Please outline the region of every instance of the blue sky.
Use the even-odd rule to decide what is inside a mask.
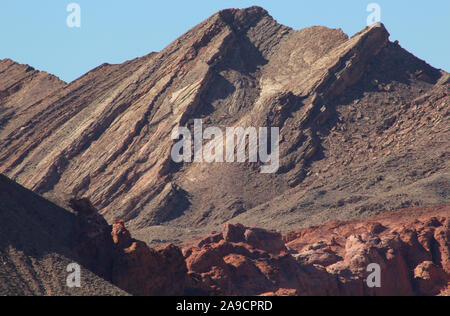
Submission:
[[[278,22],[297,29],[315,25],[323,25],[335,28],[342,28],[347,34],[352,35],[365,27],[368,14],[365,9],[369,3],[376,2],[381,6],[381,18],[391,34],[391,40],[399,40],[402,46],[417,56],[425,60],[435,67],[450,71],[450,1],[446,0],[421,1],[417,0],[347,0],[343,1],[329,0],[252,0],[168,0],[162,1],[148,0],[0,0],[0,58],[10,58],[21,63],[27,63],[38,69],[47,71],[56,75],[66,81],[71,81],[104,62],[118,63],[162,49],[172,41],[192,27],[221,9],[233,7],[240,8],[256,5],[266,8]],[[65,8],[74,1],[81,6],[81,28],[69,28],[66,23],[68,13]]]

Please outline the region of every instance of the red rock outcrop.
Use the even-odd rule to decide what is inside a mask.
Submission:
[[[201,287],[212,294],[225,295],[399,295],[433,295],[444,294],[450,283],[450,264],[449,249],[450,225],[449,218],[450,206],[416,209],[407,209],[372,218],[347,222],[335,222],[290,233],[283,239],[280,234],[274,232],[228,224],[222,233],[212,235],[183,249],[190,275],[201,279]],[[372,262],[381,266],[381,288],[368,288],[366,281],[368,275],[367,268]]]
[[[155,249],[148,247],[144,242],[133,239],[126,228],[123,220],[116,221],[111,228],[87,199],[74,199],[69,202],[77,214],[77,224],[75,229],[74,252],[84,266],[113,284],[131,294],[141,296],[162,296],[181,295],[188,291],[187,286],[191,284],[188,279],[186,264],[180,248],[173,245],[169,245]]]
[[[136,295],[165,295],[198,291],[202,293],[241,295],[330,295],[435,294],[443,290],[448,279],[448,208],[406,211],[361,221],[332,223],[291,233],[283,240],[279,233],[250,227],[257,226],[285,231],[322,224],[329,221],[371,216],[400,208],[449,204],[449,166],[450,87],[449,74],[432,67],[389,40],[389,34],[383,25],[368,27],[350,38],[340,30],[323,27],[311,27],[297,31],[278,23],[261,7],[222,10],[199,24],[161,51],[117,65],[103,64],[68,85],[55,77],[9,60],[0,60],[0,171],[36,193],[61,201],[70,196],[86,196],[90,199],[73,200],[71,204],[77,215],[73,250],[91,270]],[[280,127],[280,167],[276,174],[260,174],[260,163],[174,163],[170,154],[174,142],[171,137],[174,127],[192,128],[193,119],[204,119],[204,127]],[[177,243],[210,232],[219,225],[232,222],[245,225],[228,225],[223,233],[210,236],[196,245],[184,249],[185,262],[179,248],[172,246],[154,249],[130,236],[137,236],[149,244]],[[366,265],[374,260],[384,269],[382,289],[368,289],[364,282]]]
[[[0,293],[7,295],[43,295],[62,294],[66,295],[125,294],[113,287],[111,283],[133,295],[272,295],[285,296],[308,295],[449,295],[450,287],[450,206],[405,209],[362,220],[334,222],[289,233],[283,237],[280,233],[257,228],[250,228],[240,224],[227,224],[222,232],[185,244],[183,249],[172,244],[153,250],[143,242],[133,239],[122,220],[118,220],[110,227],[88,199],[75,199],[70,201],[74,214],[55,205],[0,175],[2,202],[0,206],[1,227],[0,232]],[[65,267],[75,261],[83,265],[83,287],[79,291],[66,288]],[[367,265],[377,263],[381,269],[381,287],[370,289],[365,280],[368,276]],[[91,271],[104,279],[94,276]]]
[[[192,277],[201,279],[201,289],[213,295],[259,295],[267,292],[290,293],[298,294],[298,290],[307,276],[284,245],[280,234],[257,229],[248,228],[241,225],[227,225],[222,237],[216,236],[212,239],[204,240],[199,243],[200,247],[195,247],[184,249],[184,253],[187,259],[187,265]],[[227,235],[230,230],[240,235],[239,240],[235,235],[231,241]],[[260,236],[257,242],[247,236]],[[317,293],[311,288],[307,294],[313,295]],[[258,246],[266,244],[262,249]],[[316,275],[316,270],[312,274]]]
[[[150,248],[143,242],[132,238],[123,220],[118,220],[110,227],[87,199],[72,199],[70,204],[77,214],[73,249],[83,266],[130,294],[159,296],[195,294],[212,295],[309,295],[331,295],[335,296],[364,295],[447,295],[450,283],[450,206],[404,209],[361,220],[353,220],[345,222],[333,222],[288,233],[284,236],[277,232],[258,228],[250,228],[240,224],[227,224],[222,233],[215,233],[204,238],[186,242],[181,248],[171,244],[155,249]],[[381,267],[381,288],[369,288],[366,281],[370,273],[366,270],[371,263]]]
[[[0,61],[0,138],[13,137],[14,131],[19,127],[23,129],[30,128],[30,119],[37,113],[45,108],[43,100],[60,89],[68,85],[56,77],[43,71],[39,71],[30,66],[17,63],[9,59],[4,59]]]
[[[144,242],[131,239],[129,232],[126,229],[123,221],[118,221],[113,225],[112,236],[116,246],[119,248],[119,256],[113,260],[112,275],[112,283],[132,294],[150,296],[168,296],[181,295],[185,293],[188,282],[188,278],[186,264],[180,248],[170,244],[156,249],[149,248]]]

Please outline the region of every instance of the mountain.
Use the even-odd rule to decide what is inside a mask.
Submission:
[[[43,110],[42,101],[50,95],[66,85],[66,84],[54,76],[47,73],[38,71],[30,66],[18,64],[9,59],[0,60],[0,138],[6,138],[15,128],[24,126],[35,114]]]
[[[222,10],[192,29],[161,51],[117,65],[104,64],[71,83],[65,84],[43,73],[37,73],[25,80],[27,68],[5,60],[0,65],[2,135],[0,139],[0,172],[29,189],[66,208],[71,198],[88,198],[110,224],[123,218],[133,235],[154,246],[169,242],[179,243],[194,236],[206,234],[229,222],[280,230],[285,232],[329,221],[371,216],[381,212],[416,206],[449,204],[449,74],[432,67],[389,40],[389,34],[384,26],[368,27],[350,38],[340,30],[317,26],[299,30],[280,25],[262,7]],[[258,163],[175,163],[171,157],[173,128],[181,126],[193,129],[194,119],[202,119],[204,127],[280,127],[280,165],[276,174],[262,174]],[[37,93],[28,93],[40,80],[48,80]]]

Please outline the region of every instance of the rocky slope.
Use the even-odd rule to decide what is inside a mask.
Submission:
[[[135,294],[136,295],[179,295],[190,292],[189,288],[192,284],[188,275],[185,261],[180,249],[172,245],[168,245],[155,250],[148,247],[145,243],[132,239],[121,220],[110,227],[88,200],[70,200],[73,211],[63,209],[42,198],[0,175],[0,295],[41,295],[49,296],[72,295],[94,295],[111,296]],[[81,288],[68,288],[66,281],[69,274],[66,270],[68,265],[74,263],[81,264]]]
[[[37,113],[44,109],[43,100],[47,97],[66,85],[66,84],[54,76],[47,73],[38,71],[27,65],[20,65],[8,59],[0,60],[0,138],[9,138],[16,128],[25,126],[30,119]]]
[[[125,295],[129,293],[136,295],[345,295],[447,295],[450,288],[450,238],[449,206],[400,210],[368,219],[329,223],[322,226],[295,231],[283,236],[278,232],[246,227],[240,224],[227,224],[223,232],[187,242],[181,247],[169,244],[154,250],[143,242],[132,238],[122,219],[109,226],[88,199],[72,199],[69,203],[73,211],[68,211],[57,206],[14,183],[0,175],[0,295]],[[81,288],[70,289],[66,286],[67,264],[77,262],[83,266]],[[369,289],[366,285],[367,267],[372,262],[381,266],[381,288]],[[122,292],[113,285],[127,292]]]
[[[135,237],[155,245],[171,242],[179,243],[187,238],[207,233],[229,221],[286,231],[323,223],[329,220],[369,216],[379,212],[416,205],[440,205],[449,203],[449,82],[447,73],[433,68],[390,41],[388,31],[383,27],[369,27],[350,38],[341,31],[322,27],[313,27],[297,31],[279,24],[263,8],[221,11],[189,31],[163,50],[119,65],[102,65],[72,83],[50,82],[38,95],[19,88],[13,100],[7,97],[8,106],[19,104],[27,114],[1,115],[7,124],[0,138],[0,171],[26,187],[62,205],[72,197],[88,197],[111,224],[117,219],[124,219]],[[170,157],[172,129],[177,126],[191,127],[195,118],[203,118],[205,127],[260,126],[277,126],[281,128],[280,153],[281,165],[277,174],[260,174],[259,164],[174,164]],[[22,67],[3,60],[0,75],[1,87],[13,86],[12,70]]]
[[[0,174],[0,296],[9,295],[109,295],[126,295],[128,294],[92,273],[89,269],[81,268],[82,288],[67,288],[66,279],[69,275],[66,270],[68,265],[79,261],[72,250],[76,219],[76,215],[59,207],[16,184]]]
[[[181,249],[173,245],[168,245],[155,249],[149,248],[144,242],[133,239],[126,228],[123,220],[119,220],[110,226],[92,205],[87,199],[69,201],[78,216],[75,228],[73,252],[83,265],[93,272],[131,294],[150,296],[166,296],[181,295],[189,292],[191,283]]]

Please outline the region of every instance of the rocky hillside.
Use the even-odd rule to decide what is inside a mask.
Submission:
[[[11,295],[84,295],[123,295],[127,294],[85,268],[81,270],[82,288],[68,288],[66,281],[68,276],[67,265],[81,261],[72,250],[77,219],[76,215],[51,203],[0,175],[0,296]]]
[[[153,250],[145,243],[133,238],[122,220],[109,225],[87,199],[70,199],[71,211],[64,210],[0,175],[0,295],[124,295],[128,294],[161,296],[168,295],[419,295],[448,295],[450,288],[450,239],[449,206],[401,210],[365,220],[355,220],[347,222],[331,222],[325,225],[291,232],[283,237],[279,232],[228,224],[222,232],[186,242],[180,247],[170,244]],[[66,284],[67,266],[74,261],[82,266],[81,288],[69,289]],[[381,288],[370,289],[366,284],[366,268],[371,262],[381,266]]]
[[[143,242],[132,239],[121,220],[111,226],[107,223],[88,200],[70,200],[71,211],[59,207],[29,191],[0,174],[0,295],[16,296],[33,295],[45,296],[76,295],[114,296],[131,294],[140,295],[173,295],[190,294],[194,283],[190,279],[181,249],[171,245],[152,250]],[[66,281],[68,276],[67,266],[75,262],[82,267],[80,288],[69,288]]]
[[[47,97],[59,89],[67,85],[54,76],[47,73],[38,71],[30,66],[18,64],[9,59],[0,60],[0,138],[7,138],[16,128],[25,126],[30,119],[37,113],[44,109],[42,101]]]
[[[2,133],[0,140],[0,171],[24,186],[62,205],[72,197],[88,197],[111,224],[118,219],[124,219],[134,236],[154,245],[170,242],[180,243],[189,237],[205,234],[228,222],[288,231],[337,219],[364,217],[400,208],[424,205],[449,204],[449,78],[447,73],[433,68],[390,41],[388,31],[383,27],[369,27],[350,38],[340,30],[317,27],[295,30],[279,24],[263,8],[221,11],[189,31],[163,50],[119,65],[102,65],[72,83],[64,84],[51,77],[37,93],[29,93],[42,75],[32,72],[30,79],[24,79],[23,66],[2,60],[0,71]],[[259,164],[249,163],[234,164],[174,163],[170,156],[172,145],[171,132],[176,125],[192,128],[193,119],[203,119],[204,127],[280,126],[280,168],[276,174],[260,174]],[[15,82],[25,82],[13,89]]]

